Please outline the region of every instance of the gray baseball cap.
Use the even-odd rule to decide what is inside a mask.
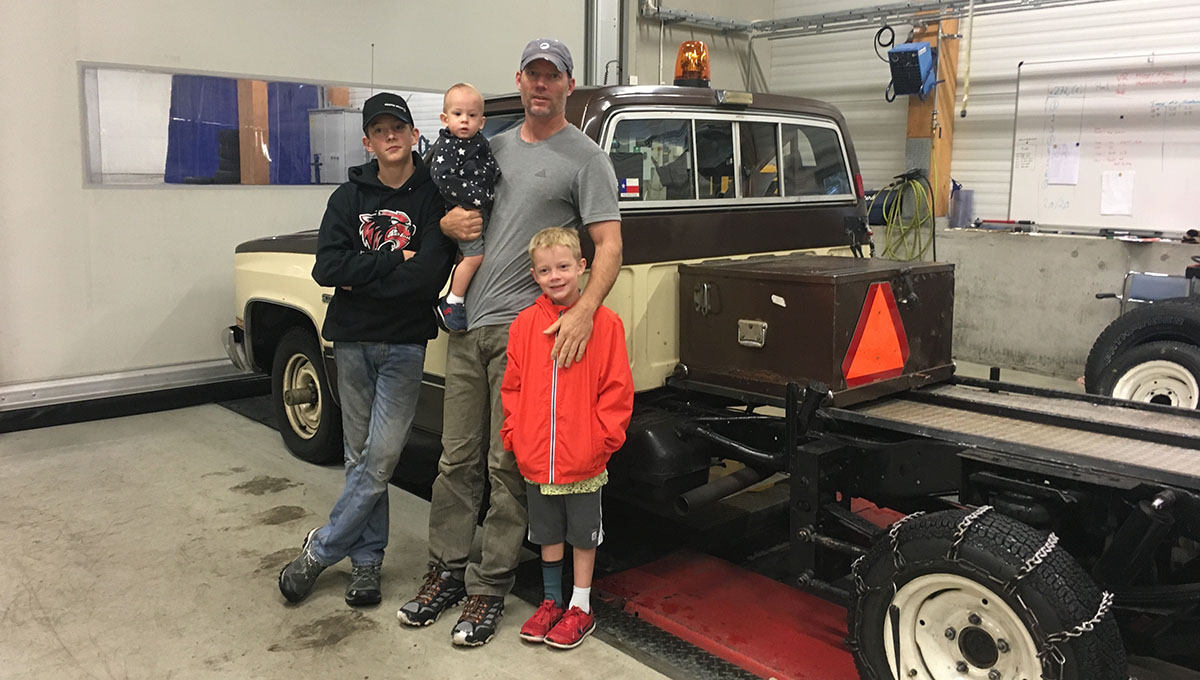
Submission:
[[[560,71],[570,74],[573,70],[573,61],[569,49],[560,41],[548,38],[539,38],[531,41],[526,45],[522,54],[520,65],[520,70],[524,70],[529,63],[538,59],[544,59],[550,62]]]

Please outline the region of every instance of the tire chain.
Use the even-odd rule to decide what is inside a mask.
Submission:
[[[1043,665],[1043,678],[1048,679],[1061,678],[1067,660],[1059,648],[1058,644],[1093,631],[1097,625],[1112,607],[1114,598],[1111,592],[1103,591],[1096,615],[1066,631],[1046,635],[1036,623],[1036,617],[1033,626],[1035,634],[1044,640],[1045,647],[1036,654]],[[1060,539],[1051,531],[1045,542],[1026,560],[1015,576],[1005,587],[1005,591],[1016,598],[1023,608],[1030,611],[1016,591],[1018,584],[1044,562],[1057,546]],[[967,524],[968,517],[962,522]]]
[[[1048,644],[1053,644],[1080,637],[1086,633],[1092,632],[1112,607],[1114,600],[1113,594],[1109,591],[1104,591],[1101,596],[1101,600],[1096,613],[1093,617],[1078,624],[1069,630],[1049,635],[1046,639]]]
[[[1058,544],[1059,540],[1055,533],[1051,532],[1048,536],[1044,544],[1029,558],[1024,563],[1015,576],[1005,587],[1006,592],[1011,594],[1014,593],[1020,581],[1032,573],[1034,569],[1042,564]]]
[[[907,563],[899,550],[899,545],[898,536],[900,528],[906,523],[911,520],[924,515],[925,511],[917,511],[899,519],[889,528],[888,533],[893,555],[893,561],[896,568],[897,572]],[[893,582],[893,592],[896,591],[895,583]]]
[[[1047,635],[1042,632],[1035,619],[1032,632],[1045,641],[1045,648],[1036,654],[1043,663],[1043,680],[1053,680],[1061,678],[1066,659],[1057,644],[1093,631],[1113,605],[1114,597],[1110,591],[1103,591],[1096,615],[1066,631]],[[1022,608],[1032,613],[1021,597],[1015,591],[1019,582],[1041,565],[1057,546],[1059,541],[1057,535],[1051,532],[1042,546],[1027,558],[1017,574],[1004,589],[1016,598]],[[971,525],[982,516],[994,508],[989,505],[984,505],[971,512],[960,521],[956,529],[955,536],[947,557],[953,561],[958,561],[958,549]],[[899,532],[902,525],[926,513],[918,511],[900,518],[887,530],[897,575],[906,562],[899,549]],[[858,557],[851,565],[851,574],[858,596],[856,621],[862,621],[861,609],[865,593],[874,590],[884,590],[885,587],[868,587],[860,572],[860,567],[865,558],[865,554]],[[858,636],[845,641],[853,651],[858,648]],[[899,591],[893,578],[891,585],[893,594]]]
[[[993,506],[988,505],[984,505],[979,507],[964,517],[957,526],[954,539],[947,555],[947,559],[951,561],[957,561],[959,547],[965,538],[967,531],[974,522],[989,511],[993,510]]]
[[[865,598],[863,597],[867,592],[875,590],[886,590],[884,586],[874,588],[867,586],[859,569],[867,554],[862,554],[851,564],[851,574],[858,596],[855,603],[856,611],[855,621],[860,625],[862,621],[862,608]],[[902,525],[911,520],[924,515],[925,511],[917,511],[901,518],[892,524],[888,531],[889,540],[891,545],[893,561],[897,574],[906,562],[899,550],[898,534]],[[859,635],[848,636],[846,642],[851,651],[857,651],[859,644]],[[878,680],[871,667],[865,669],[869,676],[863,680]],[[897,591],[896,585],[893,578],[891,589],[894,596]]]

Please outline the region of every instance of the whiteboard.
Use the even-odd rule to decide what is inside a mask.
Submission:
[[[1148,230],[1176,233],[1200,226],[1200,53],[1149,55],[1028,63],[1019,65],[1009,204],[1009,220],[1032,220],[1038,225],[1081,229]]]

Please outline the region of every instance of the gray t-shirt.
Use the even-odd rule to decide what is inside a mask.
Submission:
[[[468,329],[491,325],[507,325],[541,293],[530,273],[529,240],[541,229],[558,226],[578,229],[597,222],[620,219],[616,178],[610,159],[593,141],[573,125],[568,125],[547,140],[530,144],[520,139],[520,124],[491,139],[492,151],[502,170],[487,231],[488,246],[481,265],[472,280],[466,296]]]

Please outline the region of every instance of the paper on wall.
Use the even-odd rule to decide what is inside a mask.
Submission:
[[[1076,143],[1056,143],[1051,146],[1047,174],[1047,183],[1054,185],[1076,185],[1078,181],[1080,158],[1080,145]]]
[[[1102,172],[1101,206],[1100,211],[1102,215],[1132,215],[1133,190],[1136,171],[1125,170],[1119,171],[1113,170]]]

